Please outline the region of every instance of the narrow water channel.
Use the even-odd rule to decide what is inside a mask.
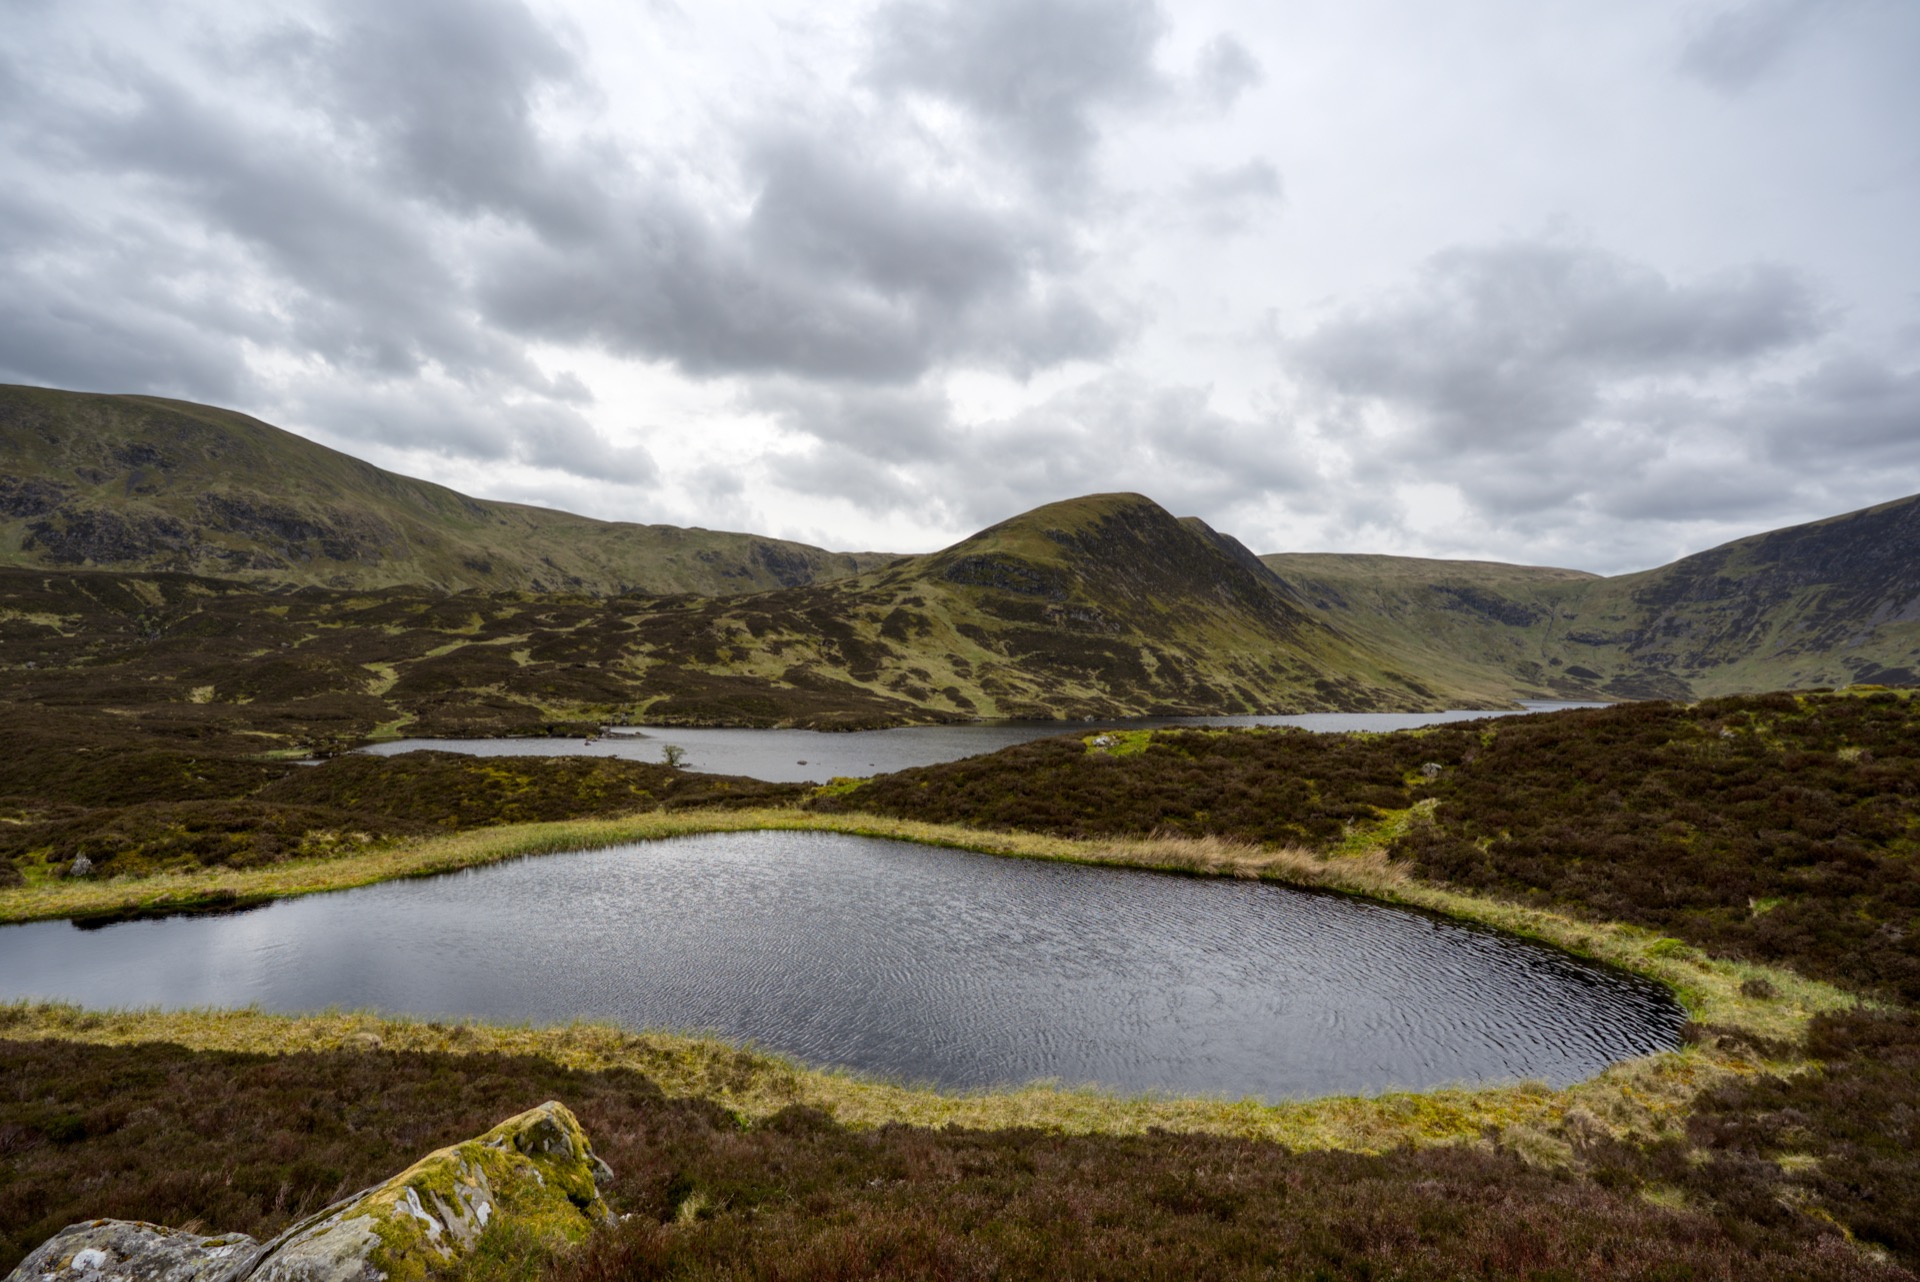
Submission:
[[[1261,884],[1015,860],[825,833],[722,833],[536,859],[276,903],[240,914],[129,922],[88,929],[57,921],[0,928],[0,998],[66,999],[94,1006],[258,1006],[275,1012],[356,1007],[435,1017],[549,1023],[581,1018],[647,1028],[717,1031],[821,1064],[968,1089],[1048,1078],[1136,1090],[1279,1098],[1534,1078],[1565,1085],[1626,1057],[1674,1047],[1685,1015],[1662,988],[1527,941],[1397,908]]]

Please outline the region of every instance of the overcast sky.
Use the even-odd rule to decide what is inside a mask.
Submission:
[[[1037,504],[1099,490],[1138,490],[1267,550],[1377,551],[1636,570],[1730,538],[1920,492],[1920,4],[1912,0],[1186,0],[886,0],[873,4],[554,0],[317,0],[311,3],[0,0],[0,381],[187,397],[241,409],[377,463],[477,493],[623,519],[770,532],[836,548],[924,551]]]

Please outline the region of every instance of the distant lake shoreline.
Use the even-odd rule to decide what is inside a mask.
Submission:
[[[577,738],[406,739],[370,745],[359,750],[376,755],[435,750],[486,756],[593,756],[659,763],[667,745],[682,749],[685,769],[693,772],[745,776],[772,782],[823,783],[837,777],[863,777],[976,756],[1040,738],[1096,731],[1215,726],[1285,726],[1325,733],[1395,731],[1462,721],[1607,705],[1539,700],[1524,704],[1521,711],[1453,710],[1429,713],[1325,713],[1276,715],[1115,718],[1097,720],[977,722],[856,731],[660,726],[614,727],[590,743]]]

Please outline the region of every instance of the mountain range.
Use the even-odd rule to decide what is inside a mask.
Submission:
[[[1096,495],[1043,506],[926,556],[842,553],[751,535],[604,521],[476,498],[390,473],[233,411],[153,398],[0,387],[0,567],[0,667],[14,669],[11,698],[185,704],[298,733],[496,732],[608,717],[713,724],[877,725],[971,718],[1505,707],[1522,698],[1687,698],[1742,690],[1920,681],[1920,499],[1742,539],[1641,574],[1601,577],[1566,569],[1366,555],[1254,554],[1230,536],[1133,494]]]

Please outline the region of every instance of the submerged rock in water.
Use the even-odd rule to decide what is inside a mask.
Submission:
[[[100,1220],[69,1226],[26,1257],[6,1282],[411,1282],[467,1253],[494,1219],[509,1220],[550,1241],[577,1241],[610,1214],[597,1189],[613,1174],[593,1153],[585,1132],[568,1109],[551,1100],[465,1142],[433,1152],[387,1181],[325,1209],[264,1244],[240,1234],[209,1238],[140,1222]]]

